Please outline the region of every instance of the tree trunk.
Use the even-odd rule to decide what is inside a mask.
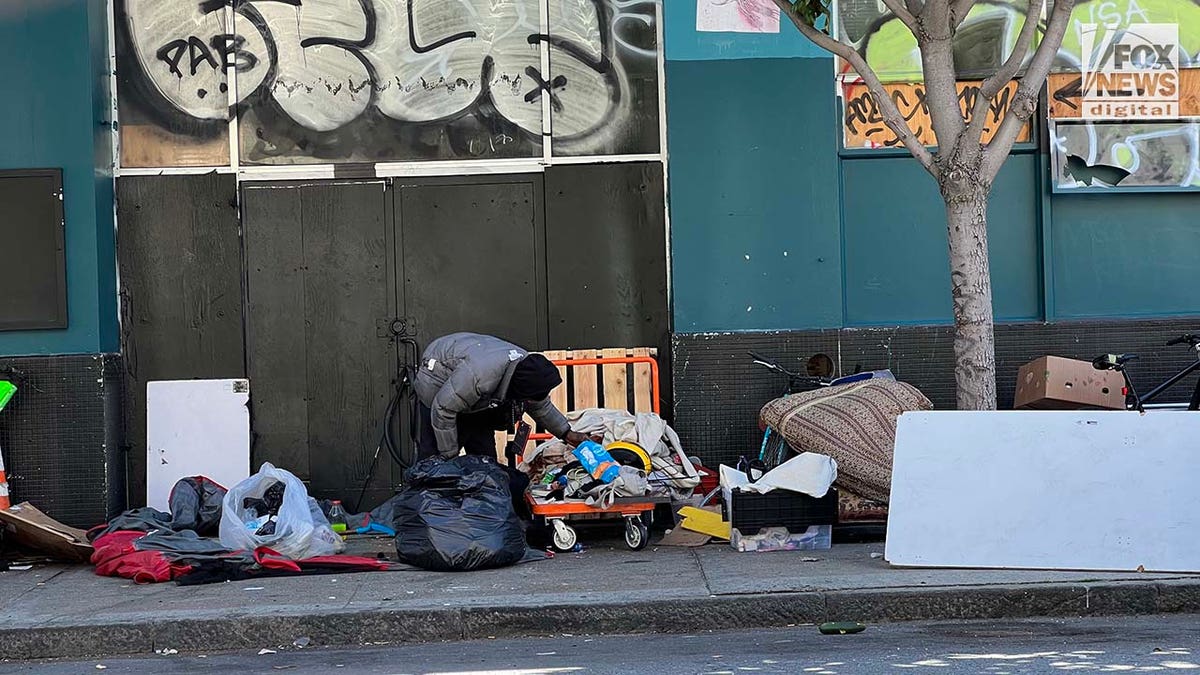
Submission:
[[[957,407],[961,410],[996,410],[995,354],[993,324],[993,310],[987,237],[988,186],[972,184],[959,190],[943,190],[947,210],[949,251],[955,324],[955,346],[957,394]]]

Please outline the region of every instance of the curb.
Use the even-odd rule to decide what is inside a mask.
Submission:
[[[185,652],[221,651],[290,645],[297,637],[310,637],[312,646],[415,643],[490,638],[520,638],[572,634],[686,633],[714,630],[770,628],[835,621],[884,622],[941,620],[1008,619],[1173,613],[1200,613],[1200,579],[1193,581],[1077,583],[971,587],[931,587],[742,595],[621,603],[507,607],[473,607],[430,610],[367,610],[310,615],[238,616],[207,619],[157,620],[120,624],[92,624],[0,629],[0,641],[5,659],[90,658],[153,653],[154,649],[170,648]]]

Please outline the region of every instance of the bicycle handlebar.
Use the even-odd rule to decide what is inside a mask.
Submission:
[[[798,382],[813,383],[821,384],[824,381],[820,378],[791,371],[785,368],[772,359],[754,351],[748,351],[747,354],[757,363],[771,370],[786,376],[794,383]]]
[[[1135,360],[1139,358],[1137,354],[1103,354],[1093,359],[1092,364],[1094,369],[1099,370],[1120,370],[1127,362]]]
[[[748,351],[747,354],[757,361],[760,361],[766,364],[776,365],[773,360],[754,351]]]

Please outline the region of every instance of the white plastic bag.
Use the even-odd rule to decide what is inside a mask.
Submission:
[[[294,560],[339,553],[345,548],[344,542],[330,527],[318,504],[309,497],[303,484],[294,474],[265,462],[258,472],[230,489],[224,499],[219,534],[221,544],[232,550],[252,550],[262,545]],[[284,484],[283,500],[277,514],[275,531],[272,535],[259,536],[247,525],[258,518],[258,514],[243,507],[246,498],[260,499],[276,481]]]

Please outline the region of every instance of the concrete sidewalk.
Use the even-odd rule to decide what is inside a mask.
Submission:
[[[94,656],[145,653],[166,648],[195,652],[287,646],[304,636],[317,646],[572,634],[679,632],[783,626],[832,620],[881,621],[1200,612],[1200,576],[1174,575],[895,569],[870,554],[883,552],[883,544],[850,544],[819,552],[736,553],[724,544],[692,549],[652,546],[639,553],[597,544],[580,553],[505,569],[459,574],[412,571],[269,579],[191,587],[168,584],[137,586],[126,580],[96,577],[89,566],[47,567],[0,573],[0,654],[9,659]],[[390,551],[389,539],[358,543]]]

